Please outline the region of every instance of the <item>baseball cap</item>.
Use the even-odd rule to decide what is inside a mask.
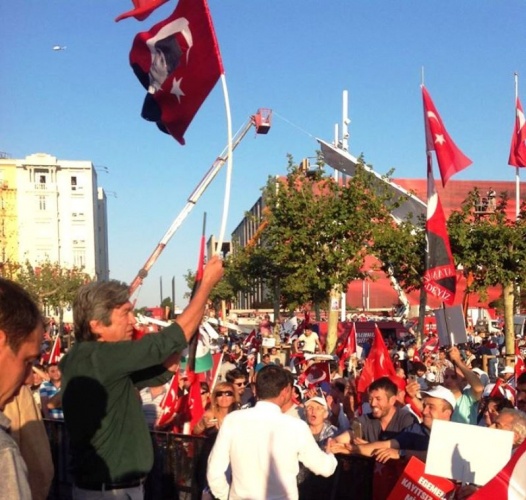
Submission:
[[[321,397],[318,396],[310,398],[308,401],[305,402],[305,406],[307,406],[312,403],[317,403],[324,407],[326,409],[328,409],[327,403],[325,399]]]
[[[514,370],[511,366],[507,366],[502,370],[499,372],[502,374],[514,374]]]
[[[452,407],[454,409],[456,405],[456,400],[454,394],[448,389],[443,386],[439,385],[430,390],[426,391],[421,391],[421,395],[426,395],[433,398],[442,399],[448,402]]]

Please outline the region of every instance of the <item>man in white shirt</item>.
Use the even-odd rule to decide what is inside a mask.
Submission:
[[[316,353],[316,349],[318,348],[320,353],[322,352],[322,348],[319,339],[318,335],[308,327],[306,327],[303,333],[298,337],[294,343],[294,347],[296,352],[301,350],[305,353]],[[300,348],[300,343],[303,343],[301,349]]]
[[[290,401],[292,394],[292,386],[285,370],[277,365],[268,365],[261,369],[256,379],[256,391],[258,402],[254,408],[230,413],[224,420],[209,459],[207,474],[209,486],[214,496],[221,500],[231,499],[272,500],[296,500],[298,496],[296,477],[299,470],[299,461],[316,474],[327,477],[333,474],[338,464],[334,455],[326,453],[319,448],[306,423],[296,418],[283,414],[280,409]],[[227,479],[227,470],[231,467],[231,481]]]

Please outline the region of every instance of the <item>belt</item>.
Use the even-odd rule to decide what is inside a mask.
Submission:
[[[138,487],[145,483],[146,477],[143,477],[135,479],[131,479],[127,481],[117,482],[108,482],[104,483],[96,482],[75,482],[75,486],[80,489],[88,490],[93,491],[103,491],[121,489],[125,489]]]

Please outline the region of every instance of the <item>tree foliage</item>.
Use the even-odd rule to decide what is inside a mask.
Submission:
[[[489,211],[482,214],[475,212],[480,196],[476,187],[470,193],[459,209],[453,212],[449,217],[448,226],[452,250],[457,264],[461,264],[465,276],[469,278],[467,291],[475,291],[485,298],[488,286],[502,286],[506,331],[506,347],[508,354],[513,352],[513,313],[515,308],[514,297],[516,288],[526,286],[526,206],[523,205],[518,220],[512,220],[507,217],[508,197],[506,192],[500,194],[493,212]]]
[[[224,300],[228,302],[232,301],[235,297],[235,293],[233,288],[229,281],[228,281],[225,276],[216,285],[212,290],[209,296],[209,300],[211,301],[213,308],[218,312],[221,308],[221,301]],[[188,269],[186,275],[185,273],[184,278],[188,287],[189,291],[184,294],[184,298],[190,298],[192,289],[193,289],[195,281],[195,272],[189,269]],[[228,266],[228,259],[225,263],[225,273],[227,272]]]
[[[244,248],[235,247],[233,265],[240,286],[249,286],[256,281],[262,281],[275,296],[278,292],[282,307],[294,308],[310,302],[318,303],[327,302],[330,292],[336,287],[364,277],[363,264],[377,233],[391,223],[390,211],[395,204],[386,186],[382,187],[364,167],[363,158],[359,159],[355,175],[344,183],[336,183],[332,177],[324,175],[322,170],[306,172],[295,164],[289,155],[288,175],[283,180],[270,177],[263,191],[264,209],[260,225],[261,231],[257,235],[257,241],[251,242]],[[318,165],[324,163],[319,156]]]
[[[80,286],[93,280],[92,278],[80,268],[66,268],[57,263],[52,263],[48,261],[41,263],[37,266],[33,266],[28,260],[24,263],[11,265],[8,272],[4,267],[4,276],[9,277],[23,286],[43,308],[46,308],[51,311],[57,310],[61,311],[63,308],[71,305]]]

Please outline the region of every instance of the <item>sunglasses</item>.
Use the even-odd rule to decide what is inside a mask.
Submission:
[[[237,386],[240,387],[244,387],[248,384],[245,382],[240,382],[233,384]]]
[[[233,395],[234,395],[232,391],[219,391],[216,393],[216,397],[226,396],[227,397],[233,397]]]

